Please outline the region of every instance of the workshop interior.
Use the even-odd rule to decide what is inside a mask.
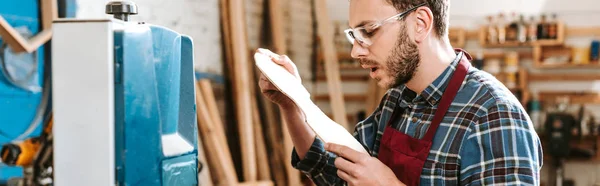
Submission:
[[[385,93],[350,54],[352,47],[343,31],[348,28],[349,0],[218,0],[200,1],[178,0],[9,0],[0,2],[0,186],[99,185],[202,185],[293,186],[314,184],[291,165],[292,141],[277,106],[263,96],[257,83],[261,72],[255,67],[253,55],[258,48],[265,48],[279,54],[286,54],[296,65],[303,84],[313,100],[325,114],[352,133],[355,125],[373,112]],[[600,27],[600,1],[596,0],[451,0],[449,34],[452,47],[465,49],[473,57],[472,66],[492,74],[512,92],[526,110],[543,145],[544,159],[541,175],[541,185],[600,185]]]

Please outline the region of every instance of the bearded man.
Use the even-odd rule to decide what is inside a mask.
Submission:
[[[370,70],[370,76],[378,81],[378,85],[388,89],[376,110],[367,118],[356,125],[353,135],[367,150],[369,154],[360,153],[344,146],[333,144],[324,144],[309,127],[301,111],[291,100],[276,89],[265,77],[261,76],[259,84],[264,96],[278,104],[283,114],[293,142],[292,165],[307,175],[316,185],[375,185],[379,186],[410,185],[539,185],[543,154],[541,144],[529,117],[517,98],[500,82],[489,74],[470,66],[471,56],[465,51],[451,47],[448,36],[449,14],[449,0],[350,0],[349,29],[344,32],[353,45],[351,56],[358,60],[363,68]],[[298,73],[292,61],[287,56],[264,52],[272,57],[274,62],[284,67],[298,78]]]

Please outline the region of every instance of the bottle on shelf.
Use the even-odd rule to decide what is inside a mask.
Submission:
[[[546,19],[546,15],[542,15],[540,21],[537,26],[537,39],[547,39],[547,28]]]
[[[472,62],[473,66],[478,69],[482,69],[483,68],[484,60],[484,55],[483,50],[479,50],[476,54],[475,58]]]
[[[505,43],[506,39],[506,26],[504,20],[505,22],[504,14],[502,13],[500,13],[498,17],[497,23],[496,24],[498,32],[498,42],[501,44]]]
[[[527,29],[525,21],[525,18],[523,14],[522,13],[519,17],[519,21],[517,25],[518,26],[517,33],[517,41],[519,41],[521,43],[525,43],[527,40]]]
[[[551,19],[548,24],[548,39],[557,39],[558,31],[558,25],[557,14],[552,14]]]
[[[593,39],[591,45],[590,50],[590,61],[593,63],[599,63],[600,57],[600,39],[596,37],[597,38]]]
[[[528,34],[527,40],[531,42],[535,42],[537,39],[537,23],[534,16],[531,16],[529,23],[527,26],[527,36]]]
[[[487,39],[488,43],[492,44],[496,44],[498,40],[498,37],[497,28],[494,24],[493,16],[488,16],[487,18],[488,22],[487,29]]]
[[[516,13],[512,11],[510,19],[506,22],[510,24],[508,26],[506,29],[506,40],[509,41],[515,41],[517,40],[518,30],[518,21],[516,18]]]

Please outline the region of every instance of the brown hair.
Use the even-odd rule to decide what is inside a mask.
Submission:
[[[449,18],[448,14],[449,10],[449,0],[385,0],[391,4],[400,12],[418,5],[422,3],[426,3],[425,7],[426,6],[430,8],[432,12],[434,20],[434,29],[436,34],[440,37],[446,36],[448,31]]]

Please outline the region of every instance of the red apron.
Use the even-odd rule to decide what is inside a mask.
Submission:
[[[378,159],[390,168],[395,174],[398,179],[408,186],[415,186],[419,184],[421,174],[424,164],[427,159],[435,133],[437,129],[459,89],[467,73],[470,64],[465,57],[466,53],[464,53],[442,97],[429,128],[423,139],[420,140],[400,132],[391,127],[390,123],[398,117],[396,112],[393,113],[391,118],[388,122],[382,137],[378,155]]]

